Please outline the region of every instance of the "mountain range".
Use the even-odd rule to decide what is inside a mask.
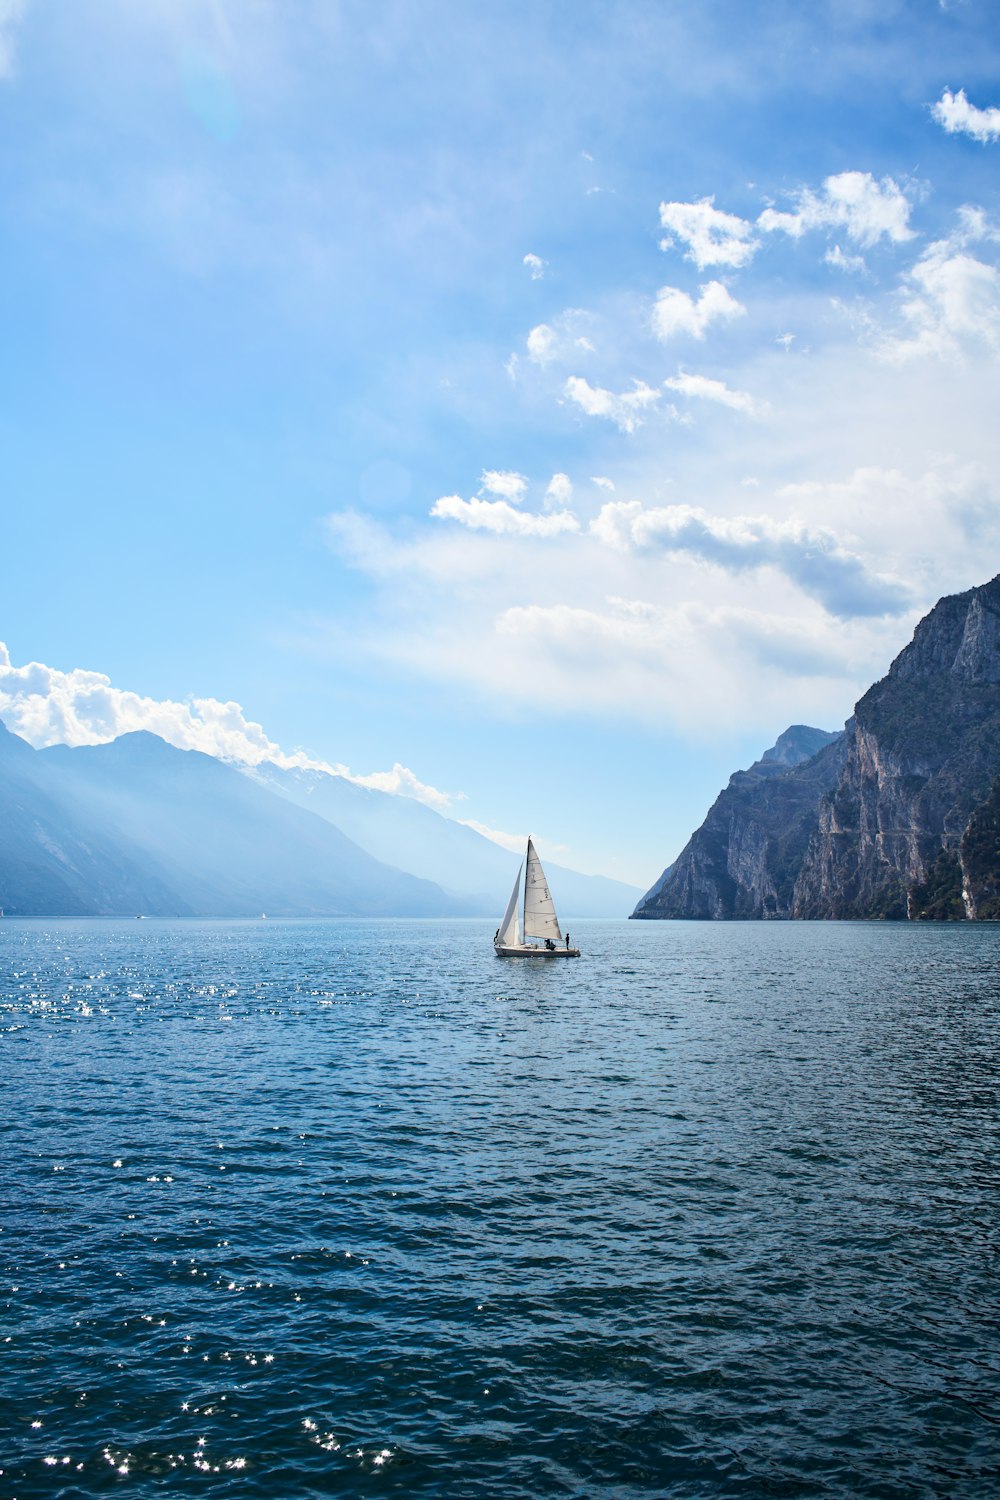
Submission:
[[[275,766],[239,768],[199,752],[181,750],[142,730],[101,745],[36,749],[0,725],[0,906],[8,915],[291,916],[427,916],[499,914],[516,868],[516,858],[479,834],[411,801],[364,788],[324,772],[285,771]],[[550,868],[550,875],[564,916],[625,915],[639,893],[625,884]]]
[[[636,918],[771,918],[1000,919],[1000,579],[941,600],[917,626],[912,639],[882,678],[864,694],[840,734],[794,726],[751,768],[735,773],[685,847],[635,909]]]

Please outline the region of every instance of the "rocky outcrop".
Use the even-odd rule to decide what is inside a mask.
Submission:
[[[883,678],[860,699],[848,728],[844,763],[837,784],[820,805],[817,831],[809,843],[795,887],[791,914],[801,917],[961,918],[978,916],[976,891],[991,875],[977,866],[969,890],[962,869],[962,843],[976,818],[980,826],[1000,765],[1000,577],[985,586],[943,599],[918,625],[914,637]]]
[[[668,868],[632,914],[639,919],[681,917],[701,919],[784,917],[790,916],[794,885],[807,844],[816,826],[817,808],[822,794],[835,784],[842,758],[842,735],[804,726],[792,726],[751,768],[735,774],[677,860]]]
[[[913,639],[880,680],[859,701],[842,735],[808,758],[782,765],[772,751],[747,772],[734,776],[691,841],[633,914],[642,917],[739,917],[969,919],[1000,919],[1000,576],[984,586],[941,600],[917,627]]]

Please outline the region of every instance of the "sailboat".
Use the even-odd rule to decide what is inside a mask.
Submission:
[[[569,946],[569,935],[562,934],[544,871],[530,836],[527,842],[526,861],[519,869],[503,920],[494,938],[496,955],[506,957],[573,957],[581,955],[579,948]],[[523,911],[523,938],[518,911],[522,869],[525,873]]]

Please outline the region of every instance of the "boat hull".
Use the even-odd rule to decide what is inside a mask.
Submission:
[[[562,957],[580,957],[580,950],[576,947],[557,946],[552,949],[548,949],[543,946],[523,945],[506,945],[498,943],[494,945],[496,956],[552,959]]]

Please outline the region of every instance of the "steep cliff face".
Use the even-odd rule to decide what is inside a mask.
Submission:
[[[668,868],[633,913],[637,919],[676,918],[713,919],[790,916],[795,881],[808,841],[816,827],[819,799],[835,783],[842,759],[842,735],[804,726],[793,726],[748,770],[735,773],[675,863]]]
[[[982,587],[942,599],[917,627],[913,638],[884,677],[861,698],[842,735],[819,749],[790,730],[759,763],[733,777],[684,851],[637,907],[635,917],[731,918],[735,917],[1000,919],[1000,576]]]
[[[821,802],[817,829],[805,854],[793,894],[792,914],[801,917],[975,917],[979,885],[986,891],[993,876],[979,862],[966,880],[962,865],[962,844],[980,808],[982,824],[1000,762],[1000,577],[983,587],[943,599],[918,626],[913,639],[892,665],[888,674],[863,696],[847,729],[844,762],[836,785]]]

